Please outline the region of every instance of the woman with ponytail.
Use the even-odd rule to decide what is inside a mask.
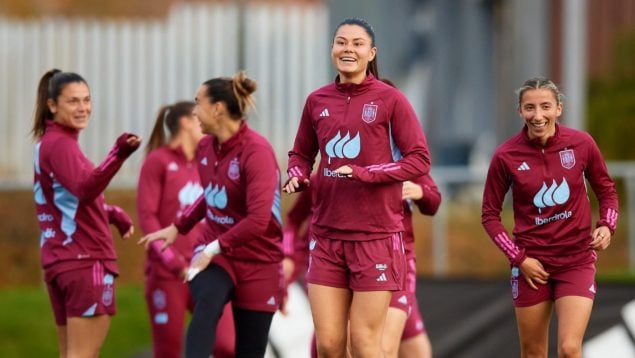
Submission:
[[[103,193],[108,184],[124,162],[140,145],[142,139],[134,134],[124,133],[119,137],[103,162],[96,168],[82,152],[78,143],[78,135],[88,124],[91,112],[91,95],[86,81],[78,74],[54,69],[44,74],[39,83],[32,134],[36,142],[34,153],[34,193],[37,218],[42,233],[40,238],[41,260],[58,332],[60,357],[97,357],[107,334],[112,316],[115,312],[115,292],[114,279],[118,274],[115,251],[109,224],[114,224],[125,240],[133,234],[132,222],[127,214],[118,207],[105,204]]]
[[[247,109],[253,105],[252,93],[256,90],[256,83],[241,72],[232,78],[215,78],[202,83],[197,92],[194,114],[199,118],[203,132],[208,135],[201,140],[195,154],[204,194],[171,225],[144,237],[139,241],[149,248],[154,240],[165,240],[162,249],[174,243],[178,235],[187,233],[204,217],[207,224],[203,234],[198,237],[187,278],[195,306],[186,341],[186,357],[209,357],[211,344],[213,344],[218,320],[226,303],[231,301],[236,334],[235,357],[264,357],[272,317],[280,304],[283,292],[283,283],[281,262],[283,258],[280,201],[280,175],[273,149],[266,139],[248,127],[246,120]]]
[[[170,224],[179,217],[203,193],[194,156],[198,144],[203,135],[198,121],[192,113],[195,103],[184,101],[162,107],[158,114],[146,148],[147,155],[142,166],[137,189],[137,209],[141,228],[144,233],[150,233]],[[186,310],[192,310],[193,305],[188,288],[184,281],[196,238],[205,227],[199,223],[189,233],[184,235],[171,247],[161,252],[159,242],[152,243],[146,253],[145,272],[145,297],[151,321],[154,357],[177,358],[181,356],[183,344],[182,340]],[[233,335],[225,334],[216,342],[214,356],[219,358],[232,356],[233,348]],[[231,310],[227,310],[219,326],[232,328]]]

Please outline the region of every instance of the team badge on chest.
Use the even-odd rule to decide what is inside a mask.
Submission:
[[[574,151],[571,149],[566,149],[564,150],[559,152],[561,164],[565,169],[570,169],[574,167],[575,165],[575,158]]]
[[[378,105],[372,104],[372,101],[371,104],[364,104],[362,112],[362,120],[367,123],[369,123],[373,122],[376,118],[378,107]]]
[[[237,157],[233,159],[232,159],[228,167],[228,171],[227,174],[229,178],[233,180],[237,180],[240,178],[239,161]]]

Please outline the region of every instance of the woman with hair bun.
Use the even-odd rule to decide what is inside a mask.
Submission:
[[[200,141],[196,154],[196,159],[204,194],[170,226],[145,236],[139,242],[149,245],[156,240],[165,240],[163,248],[173,243],[179,234],[185,234],[204,218],[207,224],[195,247],[187,278],[195,305],[186,340],[186,357],[208,357],[215,339],[216,325],[226,303],[231,301],[236,333],[235,351],[236,357],[263,357],[265,352],[269,329],[273,315],[280,305],[283,292],[283,283],[281,263],[283,257],[280,200],[280,175],[273,149],[266,139],[248,127],[246,120],[247,109],[253,105],[252,93],[256,90],[256,83],[241,72],[231,78],[214,78],[203,83],[197,91],[194,112],[200,121],[203,133],[208,134]]]

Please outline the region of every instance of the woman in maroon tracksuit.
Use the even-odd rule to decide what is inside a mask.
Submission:
[[[133,234],[132,222],[127,214],[119,208],[105,203],[103,192],[126,158],[138,148],[142,139],[126,132],[120,136],[106,158],[99,166],[95,167],[79,148],[78,139],[80,133],[88,124],[92,108],[90,91],[85,80],[78,74],[51,69],[42,77],[39,84],[32,134],[37,141],[34,152],[34,193],[37,218],[42,233],[40,238],[41,260],[57,327],[60,357],[80,357],[97,356],[108,332],[111,316],[115,314],[115,292],[114,279],[118,274],[115,252],[109,223],[115,224],[124,239]]]
[[[281,262],[283,258],[280,201],[280,175],[273,149],[266,139],[249,128],[246,122],[246,111],[252,104],[251,94],[256,90],[256,83],[241,72],[232,78],[214,78],[202,84],[197,91],[194,114],[199,118],[204,133],[210,134],[202,139],[197,150],[196,159],[204,194],[172,225],[142,238],[141,242],[150,243],[155,240],[166,239],[165,246],[175,241],[178,233],[185,234],[204,217],[207,224],[197,243],[188,276],[195,306],[192,320],[188,329],[186,344],[186,357],[209,357],[210,343],[214,342],[216,325],[226,302],[232,302],[236,336],[236,357],[261,357],[265,352],[271,320],[281,301],[283,290]]]
[[[401,201],[401,182],[413,179],[429,172],[430,162],[425,137],[414,111],[402,93],[378,79],[374,32],[368,23],[360,19],[347,19],[337,27],[333,41],[331,56],[338,73],[335,82],[316,90],[307,98],[293,148],[289,153],[288,173],[289,179],[283,189],[290,194],[309,186],[309,176],[318,152],[322,155],[318,171],[319,178],[312,222],[311,254],[307,276],[309,297],[316,330],[318,354],[322,356],[345,356],[349,319],[352,352],[354,356],[380,355],[382,330],[392,291],[402,290],[405,271],[405,260],[401,236],[403,212]]]
[[[137,191],[137,208],[141,229],[146,233],[154,232],[170,224],[182,214],[203,193],[194,156],[198,144],[203,135],[198,121],[192,113],[195,104],[191,102],[178,102],[161,108],[146,147],[147,155],[141,169]],[[153,242],[148,250],[145,265],[145,297],[150,316],[153,340],[153,357],[177,358],[181,356],[183,331],[186,310],[191,310],[193,305],[188,287],[184,282],[196,239],[205,226],[201,223],[188,233],[177,240],[173,246],[161,251],[159,242]],[[218,358],[233,356],[234,337],[231,310],[227,309],[220,320],[219,329],[224,332],[215,343],[214,356]],[[165,127],[170,134],[166,140]]]
[[[518,111],[525,124],[520,132],[498,147],[492,158],[485,185],[482,208],[482,223],[489,236],[510,261],[512,294],[518,327],[522,357],[546,357],[548,350],[548,329],[553,306],[558,318],[558,355],[562,357],[580,357],[583,336],[587,326],[597,288],[594,278],[595,272],[596,251],[606,249],[616,228],[618,213],[618,200],[614,184],[608,173],[604,160],[593,138],[587,133],[560,125],[558,119],[563,110],[562,96],[555,84],[546,78],[537,77],[526,81],[518,91]],[[514,216],[513,241],[503,225],[500,216],[505,195],[511,187]],[[591,211],[587,188],[587,180],[598,199],[600,215],[594,229],[591,225]]]

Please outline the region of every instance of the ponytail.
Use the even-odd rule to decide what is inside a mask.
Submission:
[[[34,114],[33,125],[31,132],[34,139],[37,140],[44,134],[46,126],[46,120],[51,119],[52,115],[48,107],[47,101],[49,98],[49,82],[54,75],[61,72],[59,69],[53,69],[46,72],[42,77],[38,85]]]
[[[39,139],[44,134],[46,127],[46,121],[53,118],[53,113],[51,113],[47,103],[49,99],[56,101],[66,85],[70,83],[83,83],[88,86],[86,81],[78,74],[71,72],[63,72],[58,69],[51,69],[44,74],[40,80],[37,91],[37,95],[34,113],[33,126],[31,131],[32,135],[35,140]]]
[[[170,134],[170,139],[177,135],[181,131],[180,122],[180,118],[184,116],[192,116],[192,113],[195,103],[187,101],[182,101],[171,105],[161,107],[158,114],[151,134],[145,149],[146,154],[157,148],[166,144],[167,140],[165,130],[166,126]]]

